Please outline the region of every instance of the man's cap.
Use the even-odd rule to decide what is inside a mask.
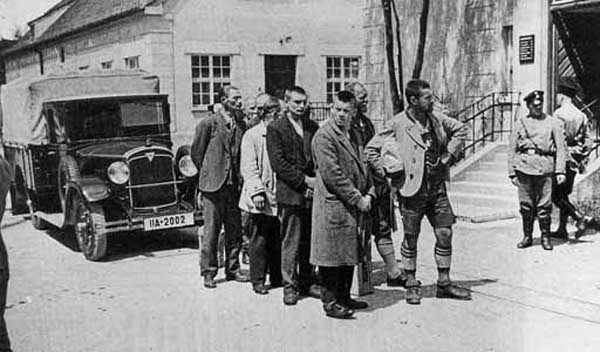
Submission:
[[[579,90],[579,86],[576,80],[572,77],[561,77],[561,78],[558,84],[557,91],[559,93],[567,96],[572,98],[576,95]]]
[[[524,101],[528,103],[536,99],[543,100],[544,98],[543,99],[544,92],[540,90],[535,90],[531,92],[524,97]]]

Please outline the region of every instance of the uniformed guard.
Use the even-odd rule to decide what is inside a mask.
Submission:
[[[523,239],[517,244],[517,248],[525,248],[532,245],[533,224],[537,214],[541,235],[541,243],[544,250],[552,250],[553,248],[550,237],[551,215],[551,201],[553,178],[556,177],[556,183],[560,185],[565,182],[566,146],[562,124],[559,120],[543,113],[543,91],[535,90],[528,94],[524,100],[529,111],[528,115],[518,119],[515,123],[510,141],[508,164],[508,174],[513,184],[518,187],[518,193],[523,224]]]
[[[560,209],[560,216],[559,225],[556,231],[552,233],[552,237],[567,239],[569,235],[566,229],[568,217],[571,216],[576,223],[577,227],[576,237],[583,233],[586,227],[594,221],[592,217],[586,216],[574,205],[569,201],[569,194],[572,193],[574,181],[576,174],[584,172],[586,162],[591,150],[592,141],[588,132],[588,121],[587,116],[574,105],[572,100],[577,93],[578,89],[577,81],[570,77],[565,77],[559,82],[557,96],[558,109],[554,113],[554,117],[562,121],[565,132],[565,137],[567,146],[566,181],[561,185],[555,185],[553,189],[553,201]]]

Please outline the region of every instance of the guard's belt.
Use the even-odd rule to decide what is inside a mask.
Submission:
[[[525,149],[521,149],[520,152],[522,154],[534,155],[547,156],[555,156],[557,152],[553,151],[547,151],[536,148],[523,148]]]

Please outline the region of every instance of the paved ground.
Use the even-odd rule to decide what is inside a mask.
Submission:
[[[600,236],[591,234],[576,242],[560,243],[553,252],[545,252],[538,246],[521,251],[514,247],[520,236],[519,223],[513,220],[488,224],[458,224],[455,229],[453,276],[456,281],[473,289],[473,301],[461,302],[434,298],[435,271],[431,229],[425,225],[421,241],[418,273],[424,285],[426,297],[420,306],[408,306],[404,301],[404,290],[386,288],[380,262],[376,263],[376,292],[365,297],[371,308],[357,313],[354,320],[342,321],[325,318],[319,301],[304,298],[296,307],[283,307],[281,289],[272,290],[268,296],[256,296],[246,284],[222,282],[216,290],[205,290],[199,280],[195,231],[146,236],[132,234],[120,239],[112,246],[109,261],[99,263],[88,262],[76,251],[75,239],[57,230],[42,232],[34,230],[29,223],[7,215],[2,232],[9,249],[11,272],[6,318],[15,351],[55,352],[82,351],[455,351],[600,351]]]

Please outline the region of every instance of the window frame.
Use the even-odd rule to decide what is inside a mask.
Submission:
[[[348,83],[359,81],[360,73],[361,55],[327,55],[325,58],[325,79],[326,83],[325,88],[325,92],[326,102],[330,103],[333,102],[333,97],[335,93],[343,89]],[[338,76],[336,76],[336,72],[340,72]],[[352,62],[356,62],[355,66]]]
[[[191,95],[191,100],[192,110],[207,111],[209,105],[218,103],[218,96],[220,88],[227,85],[231,85],[231,80],[233,54],[190,54],[190,59]]]
[[[136,55],[132,56],[126,57],[122,60],[124,60],[125,69],[129,69],[133,70],[141,68],[140,67],[140,55]],[[135,62],[135,65],[133,66],[130,64],[133,63]]]

